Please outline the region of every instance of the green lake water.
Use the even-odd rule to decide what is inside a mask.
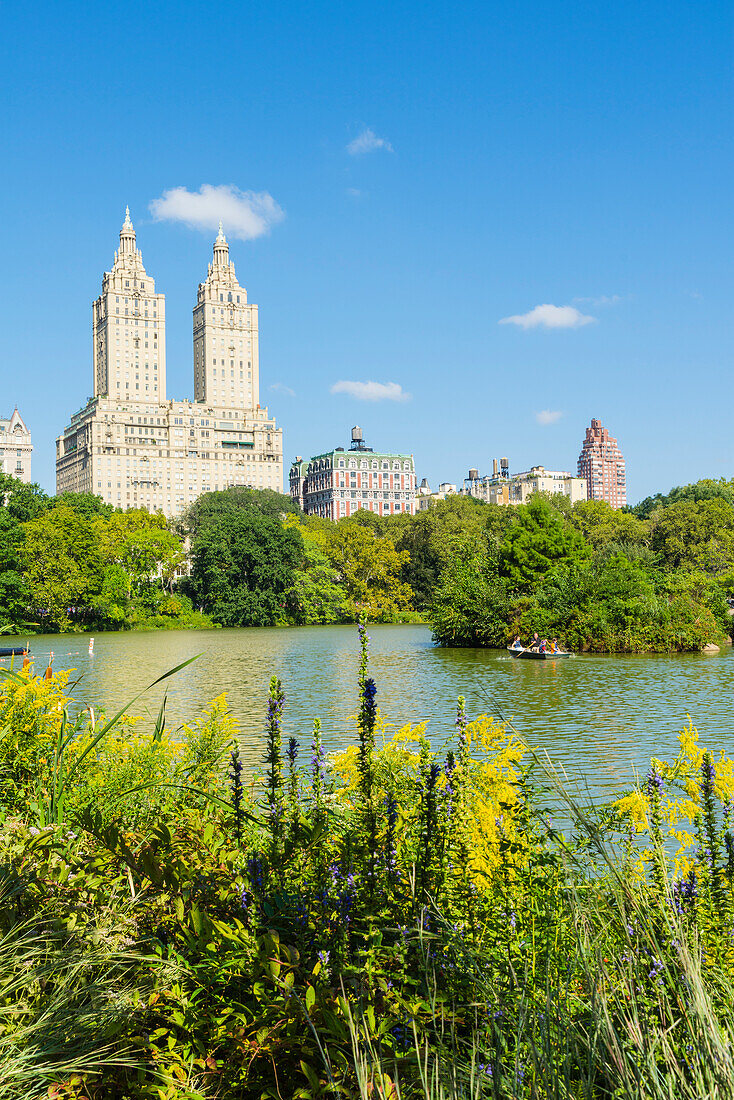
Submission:
[[[469,716],[484,713],[511,717],[524,738],[576,781],[582,780],[596,799],[610,796],[638,771],[646,772],[651,754],[665,758],[675,754],[677,732],[691,715],[705,745],[734,750],[734,654],[727,648],[719,656],[579,656],[560,662],[515,661],[502,651],[435,648],[428,627],[418,626],[371,626],[371,673],[377,681],[380,710],[396,723],[429,719],[428,731],[435,745],[453,736],[457,693],[465,694]],[[295,735],[307,748],[313,716],[321,716],[327,749],[347,744],[354,736],[348,720],[357,708],[358,641],[356,627],[334,627],[119,633],[96,635],[92,656],[88,651],[89,635],[43,636],[30,640],[37,671],[42,672],[53,649],[55,669],[75,668],[80,679],[74,693],[78,701],[104,707],[110,715],[167,670],[198,654],[198,660],[136,702],[130,712],[156,717],[165,689],[169,730],[193,719],[211,698],[224,691],[240,727],[243,758],[249,767],[256,767],[262,755],[267,691],[271,674],[281,677],[285,689],[284,736]]]

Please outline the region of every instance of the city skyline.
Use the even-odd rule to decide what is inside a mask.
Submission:
[[[3,416],[17,404],[33,435],[33,477],[49,490],[54,484],[54,443],[66,414],[90,392],[89,310],[127,203],[167,308],[168,391],[178,398],[190,392],[193,293],[221,217],[241,283],[259,305],[265,403],[284,430],[284,464],[333,444],[350,424],[362,423],[376,448],[414,453],[419,478],[459,480],[469,467],[489,468],[492,454],[510,454],[514,468],[574,469],[583,427],[598,417],[620,441],[628,465],[628,502],[702,476],[731,476],[734,460],[731,433],[712,431],[710,387],[727,372],[731,341],[729,239],[731,235],[728,38],[732,12],[717,2],[691,14],[682,4],[618,5],[613,12],[568,13],[558,5],[522,4],[516,9],[334,8],[320,3],[306,13],[294,5],[252,14],[245,28],[216,6],[206,12],[163,4],[152,13],[133,3],[122,13],[102,9],[94,19],[46,4],[6,12],[6,37],[16,45],[4,68],[9,94],[3,198],[6,257],[0,276],[6,315]],[[225,110],[210,64],[226,41],[225,69],[238,88]],[[650,433],[651,418],[666,425],[666,433]]]

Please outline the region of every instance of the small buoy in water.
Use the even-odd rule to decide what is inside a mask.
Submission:
[[[94,645],[94,639],[92,636],[89,641],[89,653],[91,654],[93,653]]]
[[[54,654],[52,650],[49,656],[49,662],[45,674],[45,679],[48,680],[52,679],[53,674],[52,665]]]

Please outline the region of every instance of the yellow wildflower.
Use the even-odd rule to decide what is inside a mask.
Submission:
[[[633,826],[639,830],[648,830],[647,800],[641,791],[637,788],[614,803],[620,816],[628,818]]]

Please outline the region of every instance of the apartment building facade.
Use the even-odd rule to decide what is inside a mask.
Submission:
[[[290,468],[290,494],[307,515],[316,515],[336,521],[354,514],[361,509],[368,510],[380,515],[389,515],[403,513],[415,514],[416,502],[416,484],[414,460],[412,455],[398,453],[375,452],[365,444],[360,427],[352,428],[352,441],[349,450],[339,447],[306,460],[298,456]]]
[[[561,493],[567,497],[572,504],[587,498],[587,488],[585,480],[566,471],[546,470],[543,465],[534,466],[530,470],[510,475],[508,459],[503,457],[499,463],[494,459],[492,474],[481,477],[477,469],[470,469],[468,478],[464,480],[463,492],[487,503],[516,505],[525,503],[531,494],[541,492],[553,494]]]
[[[0,472],[16,478],[26,483],[31,483],[31,459],[33,447],[30,432],[16,406],[11,416],[6,419],[0,417]]]
[[[577,467],[579,476],[586,480],[588,499],[605,500],[615,509],[624,507],[627,502],[626,479],[626,464],[617,441],[601,423],[598,419],[593,419],[586,431]]]

